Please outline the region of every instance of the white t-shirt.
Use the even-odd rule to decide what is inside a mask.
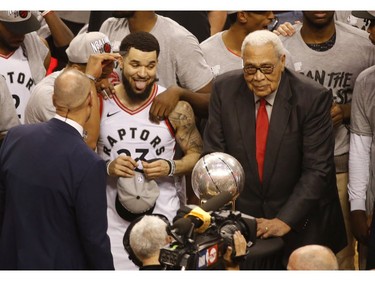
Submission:
[[[204,57],[209,65],[215,77],[219,75],[227,72],[233,70],[242,68],[242,58],[232,52],[226,47],[222,38],[224,31],[216,34],[203,41],[200,45],[204,54]]]
[[[341,22],[335,22],[336,34],[336,41],[332,48],[326,51],[320,52],[312,50],[303,40],[300,32],[302,24],[296,26],[296,32],[294,36],[288,37],[279,37],[283,42],[284,46],[289,52],[292,57],[294,65],[294,70],[303,74],[313,79],[329,89],[332,89],[333,101],[339,104],[351,103],[355,80],[361,71],[375,64],[375,49],[368,39],[368,34],[364,31]],[[343,124],[334,128],[335,140],[335,157],[349,152],[349,132],[346,126]]]
[[[160,47],[160,52],[158,62],[157,76],[159,79],[158,84],[166,88],[173,85],[179,85],[184,88],[188,89],[192,91],[196,91],[204,87],[212,80],[213,76],[209,67],[205,60],[197,38],[187,30],[176,22],[169,18],[157,15],[157,20],[153,29],[149,32],[155,36],[159,43]],[[130,33],[127,18],[109,18],[101,26],[100,31],[108,36],[115,52],[119,51],[120,44],[123,38]]]
[[[52,99],[53,94],[54,90],[54,83],[57,77],[60,75],[61,71],[56,72],[52,73],[40,81],[35,87],[32,91],[28,102],[26,106],[25,113],[25,123],[28,124],[44,122],[49,120],[55,116],[56,110],[53,104]]]

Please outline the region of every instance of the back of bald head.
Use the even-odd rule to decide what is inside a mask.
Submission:
[[[65,69],[56,79],[54,85],[54,89],[53,102],[56,109],[65,111],[67,110],[71,111],[81,106],[85,101],[88,96],[91,87],[90,80],[81,72],[75,69]]]
[[[292,252],[289,258],[287,269],[290,270],[338,270],[338,264],[337,259],[334,253],[328,248],[324,246],[318,245],[308,245],[299,248]]]

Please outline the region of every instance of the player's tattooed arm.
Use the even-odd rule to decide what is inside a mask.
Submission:
[[[202,152],[203,142],[200,134],[196,126],[196,122],[194,113],[192,108],[190,104],[184,101],[179,101],[175,108],[169,116],[169,120],[174,128],[176,132],[175,136],[177,141],[185,155],[179,160],[175,160],[175,175],[183,175],[191,172],[194,166],[199,159]]]

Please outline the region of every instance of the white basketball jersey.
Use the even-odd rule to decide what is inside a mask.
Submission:
[[[21,47],[19,47],[16,51],[7,56],[0,55],[0,73],[5,77],[7,84],[9,90],[13,97],[17,113],[20,119],[21,123],[24,123],[24,114],[26,106],[30,96],[30,94],[35,85],[35,83],[32,77],[28,60],[25,56]]]
[[[98,154],[106,161],[116,159],[118,155],[123,154],[130,156],[140,163],[140,160],[151,160],[157,158],[169,159],[172,160],[174,156],[175,140],[173,131],[168,121],[162,121],[158,124],[152,123],[149,119],[149,113],[152,102],[156,95],[164,91],[165,89],[155,84],[148,100],[144,105],[134,110],[127,108],[116,96],[112,99],[102,101],[102,108],[100,130],[100,135],[98,145]],[[111,247],[116,269],[137,269],[129,259],[123,245],[123,236],[129,223],[121,218],[117,213],[115,207],[115,200],[117,192],[117,178],[108,177],[107,184],[107,196],[108,234],[111,240]],[[175,216],[180,206],[180,202],[177,194],[179,186],[180,177],[163,177],[156,180],[160,189],[160,194],[156,202],[154,213],[164,214],[171,222]],[[137,168],[142,169],[141,164]]]

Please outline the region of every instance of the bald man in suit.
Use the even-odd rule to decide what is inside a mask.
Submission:
[[[103,270],[114,269],[113,260],[110,248],[110,241],[107,235],[106,168],[104,161],[85,144],[83,127],[89,118],[92,110],[92,100],[96,98],[95,84],[89,79],[100,76],[103,61],[115,59],[108,54],[91,56],[93,69],[86,68],[86,75],[74,69],[63,71],[55,81],[54,88],[53,103],[56,109],[56,116],[47,122],[36,124],[18,126],[9,130],[0,151],[0,269],[12,270],[17,269],[99,269]]]

